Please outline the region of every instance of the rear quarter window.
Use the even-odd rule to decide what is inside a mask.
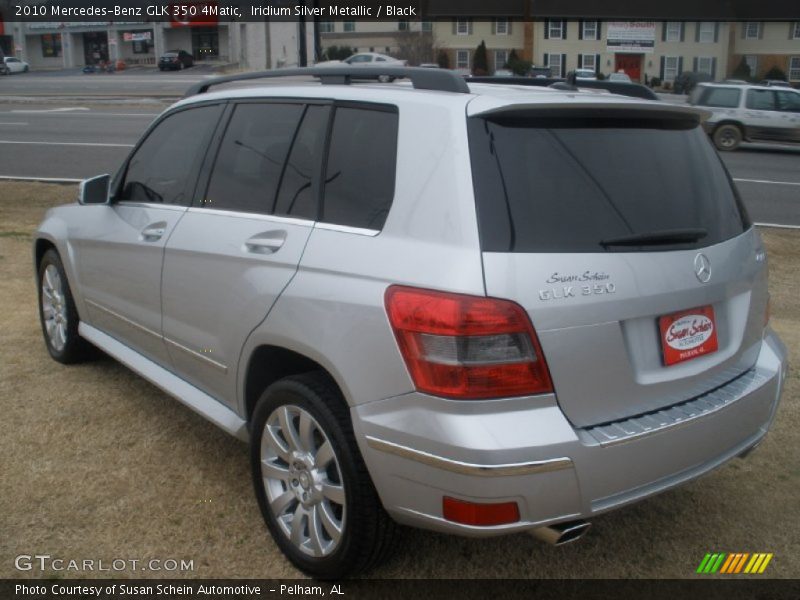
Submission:
[[[700,98],[698,104],[703,106],[725,108],[735,108],[739,106],[741,95],[741,90],[729,88],[706,88]]]

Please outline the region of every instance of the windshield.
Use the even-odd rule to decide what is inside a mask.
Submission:
[[[727,172],[696,121],[631,118],[525,118],[518,115],[511,118],[469,118],[468,130],[482,250],[494,252],[621,252],[684,249],[708,246],[736,236],[749,227],[749,222]],[[700,236],[665,236],[661,232],[699,231],[705,232]],[[607,240],[640,239],[642,244],[608,244]]]

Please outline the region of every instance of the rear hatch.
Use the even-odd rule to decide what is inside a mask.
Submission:
[[[480,108],[480,99],[474,101],[468,119],[471,160],[487,295],[515,300],[527,311],[537,331],[562,411],[575,426],[586,427],[650,412],[691,399],[736,378],[755,364],[763,331],[767,299],[765,258],[759,237],[751,225],[728,173],[700,127],[700,113],[687,108],[645,103],[588,102],[581,98],[574,107],[529,105]]]

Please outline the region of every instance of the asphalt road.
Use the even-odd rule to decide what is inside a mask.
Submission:
[[[34,101],[16,102],[0,93],[0,177],[20,177],[80,179],[103,173],[114,173],[146,127],[166,104],[154,102],[148,107],[141,98],[102,105],[93,100],[84,106],[74,101],[59,102],[51,97],[47,103]],[[753,220],[762,223],[800,226],[800,147],[786,147],[746,144],[739,151],[721,154],[735,180]],[[94,95],[87,85],[105,86],[110,95],[124,96],[129,88],[149,95],[155,87],[180,96],[191,83],[202,79],[189,70],[177,74],[101,75],[28,75],[0,78],[0,87],[4,90],[21,82],[20,90],[26,90],[29,98],[33,88],[46,89],[45,84],[64,85],[64,81],[78,82],[86,94]],[[73,90],[72,83],[64,89]]]

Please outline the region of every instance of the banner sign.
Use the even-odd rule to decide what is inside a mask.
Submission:
[[[613,53],[650,53],[654,52],[656,23],[652,21],[612,21],[607,23],[607,51]]]

